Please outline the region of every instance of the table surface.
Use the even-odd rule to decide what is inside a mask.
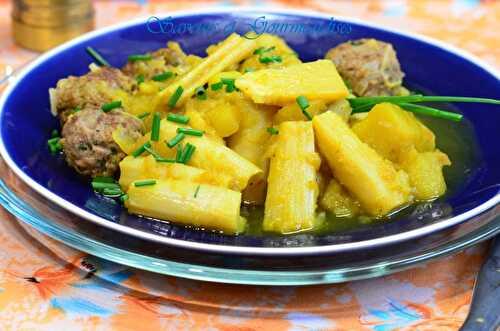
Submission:
[[[299,287],[264,287],[216,284],[167,277],[125,267],[82,254],[18,224],[14,218],[0,208],[0,330],[219,330],[223,331],[282,330],[458,330],[468,313],[474,280],[486,253],[486,244],[482,244],[455,255],[422,265],[411,270],[380,278],[343,284]],[[334,15],[356,16],[371,22],[417,32],[440,39],[467,50],[496,66],[500,67],[500,48],[491,46],[500,44],[500,2],[471,0],[405,1],[361,1],[280,0],[276,1],[116,1],[110,2],[96,1],[97,26],[101,27],[132,18],[196,7],[251,5],[311,9]],[[15,46],[12,41],[9,18],[10,3],[5,0],[0,0],[0,77],[38,55]],[[114,282],[103,281],[100,276],[104,276]]]

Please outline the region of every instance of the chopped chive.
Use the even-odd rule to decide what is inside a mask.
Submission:
[[[178,128],[177,129],[177,133],[183,133],[188,135],[197,136],[202,136],[204,133],[204,131],[200,130],[198,130],[190,128],[184,128],[180,127]]]
[[[111,183],[115,183],[115,179],[109,176],[97,176],[93,178],[93,182]]]
[[[136,77],[136,81],[139,86],[142,83],[144,83],[145,79],[144,75],[140,74]]]
[[[144,146],[145,150],[146,151],[152,155],[156,159],[161,157],[153,148],[146,146],[145,147]]]
[[[265,47],[260,47],[255,50],[254,50],[253,54],[256,55],[260,55],[266,52],[269,52],[275,49],[276,47],[274,46],[272,46],[266,49]]]
[[[131,154],[135,157],[137,157],[144,153],[147,150],[145,149],[151,147],[151,145],[149,141],[140,146],[136,151],[135,151]]]
[[[51,132],[51,136],[52,138],[59,137],[59,133],[57,129],[53,129]]]
[[[175,146],[185,138],[185,134],[183,133],[178,133],[176,136],[166,143],[169,148],[173,148]]]
[[[181,144],[178,144],[177,147],[176,158],[176,162],[181,163],[183,151],[183,148]]]
[[[160,123],[161,119],[160,114],[159,112],[155,112],[153,116],[153,120],[151,134],[151,141],[159,141],[160,131]]]
[[[183,86],[178,86],[176,90],[172,96],[170,98],[168,102],[168,106],[171,108],[174,108],[177,102],[181,96],[184,90],[182,87]]]
[[[200,188],[200,185],[198,185],[195,191],[193,196],[195,197],[193,198],[197,198]]]
[[[96,50],[89,46],[87,48],[86,46],[86,51],[90,56],[94,58],[94,59],[97,63],[98,64],[102,66],[110,66],[110,65]]]
[[[99,190],[110,189],[120,189],[120,188],[119,184],[115,183],[99,182],[95,182],[94,180],[91,184],[94,190],[101,191]]]
[[[137,187],[148,186],[155,185],[156,184],[156,180],[152,179],[150,180],[146,180],[138,181],[134,182],[134,186]]]
[[[180,163],[187,164],[187,163],[191,158],[196,148],[195,146],[189,143],[187,143],[182,152],[182,154],[180,158]]]
[[[221,82],[226,85],[234,85],[235,81],[235,79],[233,78],[221,78]]]
[[[296,99],[296,101],[305,117],[309,120],[312,120],[312,115],[306,110],[310,105],[306,97],[304,96],[298,96]]]
[[[224,85],[223,82],[217,82],[219,83],[215,83],[211,85],[211,87],[212,91],[216,91],[222,89],[223,85]]]
[[[78,106],[77,106],[72,110],[72,114],[73,114],[80,111],[82,109]]]
[[[62,146],[60,142],[61,137],[53,137],[55,138],[48,139],[47,142],[48,147],[51,153],[54,154],[62,150]]]
[[[273,56],[259,57],[259,61],[264,64],[278,62],[282,62],[282,57],[277,55],[271,55]]]
[[[189,117],[187,116],[173,113],[169,113],[167,116],[167,120],[173,122],[183,124],[187,124],[189,121]]]
[[[117,101],[113,101],[109,103],[103,104],[101,108],[102,111],[104,112],[108,112],[116,108],[118,108],[122,106],[122,102],[118,100]]]
[[[150,114],[150,112],[146,112],[138,115],[136,116],[140,119],[143,119],[149,116]]]
[[[128,60],[132,62],[141,61],[148,61],[152,59],[152,56],[148,54],[138,54],[134,55],[130,55],[128,56]]]
[[[268,132],[273,135],[277,135],[279,132],[279,130],[278,129],[273,127],[269,127],[268,129],[267,127],[267,132]]]
[[[53,138],[52,138],[47,141],[49,145],[50,144],[54,144],[57,143],[60,139],[59,137],[55,137]]]
[[[256,70],[253,68],[247,67],[249,68],[245,68],[244,73],[253,72]]]
[[[195,89],[195,94],[197,98],[197,99],[202,100],[206,100],[207,98],[206,91],[204,87],[202,86],[199,87]]]
[[[171,163],[175,163],[176,161],[177,160],[170,158],[158,157],[154,159],[158,162]]]
[[[120,189],[122,188],[105,188],[102,190],[102,194],[109,197],[118,197],[122,195],[123,193],[124,192]]]
[[[404,109],[419,114],[431,116],[435,117],[454,121],[458,122],[462,120],[463,115],[456,113],[441,110],[430,107],[412,104],[410,103],[400,103],[399,106]]]
[[[175,75],[174,74],[174,73],[170,71],[167,71],[160,74],[158,74],[152,77],[152,80],[155,81],[163,81],[167,80]]]
[[[129,198],[128,194],[122,194],[120,197],[120,201],[123,203],[129,199]]]

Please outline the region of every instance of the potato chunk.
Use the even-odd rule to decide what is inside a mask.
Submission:
[[[392,163],[384,159],[366,144],[362,142],[337,114],[330,112],[326,112],[313,118],[314,129],[320,151],[327,160],[334,176],[340,183],[346,187],[353,196],[359,200],[364,210],[374,216],[382,216],[403,205],[410,201],[410,188],[407,174],[403,171],[396,171]]]
[[[132,213],[185,224],[200,227],[219,230],[229,234],[241,233],[245,227],[246,220],[240,216],[241,193],[224,188],[203,184],[194,183],[182,180],[165,179],[157,181],[155,185],[136,187],[132,182],[127,192],[129,199],[124,203],[128,210]]]
[[[332,62],[327,60],[319,60],[314,62],[292,65],[288,67],[280,69],[265,69],[254,72],[250,72],[245,74],[236,80],[236,86],[256,103],[260,104],[281,105],[289,104],[294,102],[298,96],[304,96],[310,101],[314,100],[333,101],[347,97],[349,93],[347,88]]]
[[[414,147],[420,152],[431,151],[435,149],[435,135],[417,119],[413,114],[402,109],[396,105],[389,103],[376,104],[368,114],[366,118],[354,124],[351,128],[361,140],[369,145],[385,158],[395,162],[399,162],[403,153]]]
[[[442,170],[443,166],[449,166],[451,163],[447,155],[438,150],[420,153],[413,149],[406,153],[401,164],[402,168],[408,173],[410,179],[411,185],[415,187],[415,196],[417,200],[432,200],[444,194],[446,190],[446,185]]]
[[[144,157],[138,157],[128,156],[120,162],[120,175],[119,184],[125,192],[133,181],[147,179],[175,179],[184,180],[196,183],[217,183],[206,171],[201,169],[186,165],[177,163],[173,163],[157,162],[152,155]]]
[[[265,203],[265,209],[263,227],[265,231],[278,232],[284,234],[313,229],[315,225],[315,212],[318,194],[318,185],[316,181],[316,173],[320,164],[320,159],[315,151],[314,136],[311,122],[284,122],[279,127],[279,133],[269,152],[271,156],[267,195]]]
[[[360,207],[359,202],[354,199],[333,177],[329,182],[327,187],[320,200],[320,204],[322,208],[328,211],[333,213],[337,217],[353,217],[360,213]]]

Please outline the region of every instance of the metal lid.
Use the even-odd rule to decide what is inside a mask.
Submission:
[[[75,20],[69,24],[63,26],[53,27],[45,27],[30,25],[13,18],[12,23],[13,36],[16,43],[23,47],[37,51],[44,51],[84,33],[94,29],[94,15],[89,15],[89,16],[81,19]]]
[[[84,18],[86,18],[93,14],[93,7],[91,1],[81,1],[78,3],[64,6],[60,5],[46,6],[28,6],[20,5],[18,1],[14,1],[12,9],[12,17],[16,20],[30,25],[44,27],[53,27],[67,25]]]

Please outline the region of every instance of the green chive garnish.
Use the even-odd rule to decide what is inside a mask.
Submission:
[[[282,58],[281,56],[273,55],[272,56],[260,57],[259,56],[259,61],[264,64],[276,62],[282,62]]]
[[[176,160],[171,158],[158,157],[154,159],[158,162],[173,163],[177,162],[176,161]]]
[[[155,185],[156,184],[156,180],[152,179],[150,180],[146,180],[138,181],[134,182],[134,186],[137,187],[148,186]]]
[[[312,115],[306,110],[310,105],[306,97],[304,96],[298,96],[296,99],[296,101],[300,108],[302,112],[306,117],[308,120],[312,120]]]
[[[161,157],[152,147],[144,146],[145,150],[146,151],[152,155],[156,159]]]
[[[169,148],[173,148],[175,146],[185,138],[185,134],[183,133],[178,133],[176,136],[166,143]]]
[[[183,148],[181,144],[178,144],[177,147],[176,158],[176,162],[181,163],[182,158],[183,154]]]
[[[457,113],[445,111],[425,106],[417,105],[409,103],[400,103],[399,106],[404,109],[415,113],[441,118],[458,122],[462,120],[463,115]]]
[[[106,188],[102,189],[102,194],[109,197],[118,197],[122,195],[123,193],[124,192],[120,189],[122,188]]]
[[[267,132],[268,132],[273,135],[277,135],[279,132],[279,130],[278,129],[273,127],[269,127],[268,129],[267,127]]]
[[[73,114],[80,111],[82,109],[78,106],[77,106],[72,110],[72,114]]]
[[[189,117],[187,116],[173,113],[169,113],[167,116],[167,120],[173,122],[183,124],[187,124],[189,121]]]
[[[135,151],[131,154],[135,157],[137,157],[144,153],[147,150],[145,149],[151,147],[151,143],[149,141],[145,143]]]
[[[160,114],[159,112],[155,112],[153,116],[152,130],[151,133],[151,141],[159,141],[160,131],[160,121],[161,119]]]
[[[177,133],[183,133],[188,135],[197,136],[202,136],[204,133],[204,131],[200,130],[198,130],[190,128],[184,128],[180,127],[178,128],[177,129]]]
[[[256,70],[253,68],[247,67],[249,68],[245,68],[244,73],[253,72]]]
[[[500,105],[500,100],[487,98],[462,97],[446,96],[425,96],[421,94],[414,94],[416,95],[400,96],[389,96],[367,97],[358,97],[353,99],[349,99],[349,101],[353,107],[363,104],[375,104],[383,102],[390,102],[396,104],[403,103],[426,102],[461,102],[480,103],[495,104]]]
[[[146,112],[144,113],[143,113],[137,116],[139,119],[143,119],[150,115],[150,112]]]
[[[102,66],[110,66],[110,65],[96,50],[89,46],[90,47],[86,47],[86,51],[90,56],[94,58],[94,59],[97,63],[98,64]]]
[[[163,81],[167,80],[175,75],[174,74],[174,73],[170,71],[165,72],[154,76],[152,78],[153,81]]]
[[[112,182],[114,183],[100,182],[92,181],[91,186],[92,184],[93,189],[97,191],[101,191],[105,189],[120,189],[120,188],[119,184]]]
[[[48,147],[51,153],[54,154],[62,150],[63,149],[61,144],[60,141],[60,137],[56,137],[49,139],[47,142]]]
[[[195,191],[193,196],[194,196],[195,199],[198,195],[200,189],[200,185],[198,185]]]
[[[103,104],[101,108],[103,112],[108,112],[116,108],[118,108],[122,106],[122,102],[118,100],[119,101],[113,101],[109,103]]]
[[[202,100],[206,100],[207,98],[206,91],[204,87],[202,86],[199,87],[195,89],[195,94],[197,98],[197,99]]]
[[[212,91],[216,91],[222,89],[223,85],[224,85],[222,81],[221,82],[215,83],[211,85],[211,87]]]
[[[195,146],[189,143],[187,143],[182,152],[182,154],[180,158],[180,163],[187,164],[187,163],[191,158],[196,148]]]
[[[275,46],[272,46],[266,49],[265,47],[260,47],[256,49],[253,53],[255,55],[260,55],[266,52],[269,52],[275,49]]]
[[[128,60],[132,62],[141,61],[148,61],[152,59],[152,56],[148,54],[138,54],[134,55],[130,55],[128,56]]]
[[[225,86],[226,84],[226,92],[230,93],[231,92],[235,91],[236,89],[235,83],[235,79],[231,78],[222,78],[221,81]]]
[[[144,75],[141,74],[136,77],[136,81],[138,84],[139,86],[142,83],[144,83],[145,79]]]
[[[123,203],[129,199],[129,198],[128,194],[124,194],[120,196],[120,201]]]
[[[183,86],[178,86],[176,90],[169,100],[168,103],[169,108],[174,108],[177,102],[181,96],[184,90],[182,87]]]
[[[111,183],[115,183],[115,181],[113,177],[105,176],[97,176],[93,178],[93,182]]]

